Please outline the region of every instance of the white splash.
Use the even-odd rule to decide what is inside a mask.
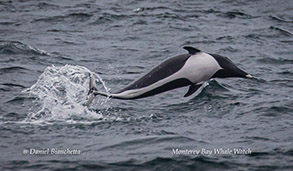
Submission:
[[[89,90],[89,75],[92,74],[98,79],[96,81],[98,88],[102,88],[107,91],[105,84],[98,74],[92,72],[86,68],[81,66],[66,65],[58,67],[54,66],[47,67],[43,73],[39,77],[36,83],[33,86],[23,91],[36,98],[34,102],[35,106],[32,107],[25,121],[51,121],[62,120],[66,121],[71,120],[89,120],[102,119],[103,117],[102,113],[90,110],[89,108],[83,105],[87,100],[87,94]],[[97,98],[98,102],[94,104],[99,105],[99,109],[102,109],[103,111],[107,111],[110,105],[106,103],[110,100],[106,98],[101,99]]]

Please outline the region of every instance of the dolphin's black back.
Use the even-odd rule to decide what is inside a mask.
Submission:
[[[175,73],[181,69],[184,65],[187,60],[191,55],[189,54],[184,54],[168,59],[153,69],[148,73],[142,77],[132,83],[125,88],[116,93],[119,93],[128,90],[141,88],[146,87],[152,84],[169,76]]]

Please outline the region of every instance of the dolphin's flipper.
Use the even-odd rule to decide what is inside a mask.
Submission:
[[[195,85],[197,84],[194,84],[190,85],[188,92],[183,96],[186,97],[187,97],[191,95],[199,89],[202,85],[203,84]]]

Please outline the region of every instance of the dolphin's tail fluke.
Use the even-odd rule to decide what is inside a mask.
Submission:
[[[100,95],[108,97],[111,95],[107,94],[109,93],[103,92],[98,91],[96,84],[96,82],[95,78],[93,74],[89,74],[90,79],[89,82],[89,89],[88,93],[87,102],[82,105],[87,106],[89,106],[92,102],[96,95]]]
[[[104,96],[110,98],[126,100],[129,100],[137,98],[135,95],[124,93],[125,92],[115,93],[103,92],[98,90],[96,84],[96,80],[93,74],[89,74],[90,79],[89,82],[89,89],[87,98],[87,102],[82,105],[86,106],[89,106],[92,102],[95,97],[95,96],[99,95]]]
[[[92,102],[94,98],[95,97],[94,92],[98,90],[97,89],[95,79],[93,75],[94,74],[89,74],[90,79],[89,82],[89,89],[87,98],[87,102],[83,104],[85,106],[89,106]]]
[[[89,90],[88,95],[92,94],[94,91],[97,91],[96,83],[95,78],[93,75],[93,74],[88,75],[90,76],[89,85]]]

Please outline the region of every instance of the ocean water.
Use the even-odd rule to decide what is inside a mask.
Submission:
[[[133,0],[117,1],[74,1],[66,0],[34,1],[22,1],[2,0],[0,4],[0,160],[0,170],[128,170],[293,170],[293,90],[293,1],[288,0],[252,1],[233,0],[207,1],[161,1],[137,1]],[[121,89],[166,59],[187,52],[181,48],[186,45],[193,46],[206,52],[219,54],[228,57],[241,68],[257,78],[253,80],[236,78],[211,80],[198,92],[190,98],[183,98],[187,88],[170,91],[159,95],[142,99],[126,101],[97,97],[89,107],[81,105],[86,101],[90,73],[96,76],[98,88],[109,92]]]

